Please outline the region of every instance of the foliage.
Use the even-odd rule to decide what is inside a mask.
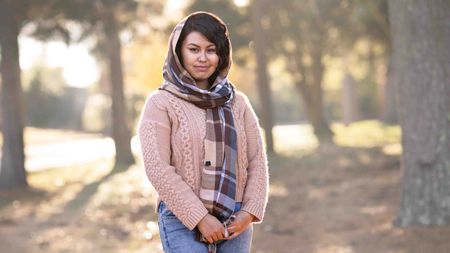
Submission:
[[[376,95],[379,88],[380,75],[386,75],[378,70],[381,65],[385,65],[386,57],[389,53],[389,34],[386,1],[340,0],[327,1],[323,0],[305,1],[295,1],[282,0],[278,1],[265,1],[261,22],[267,35],[268,53],[270,61],[270,71],[271,81],[274,93],[274,111],[283,112],[275,114],[276,122],[294,122],[304,118],[304,103],[298,103],[305,98],[298,99],[300,94],[296,86],[298,82],[304,81],[309,88],[319,85],[324,92],[323,110],[327,119],[341,119],[341,114],[341,80],[345,71],[350,71],[357,81],[356,92],[358,99],[358,106],[361,110],[362,118],[375,118],[379,109],[379,99]],[[244,66],[251,72],[255,67],[254,60],[250,50],[251,44],[251,35],[249,15],[249,6],[239,8],[230,1],[218,1],[198,0],[192,2],[191,7],[186,11],[206,10],[217,14],[227,22],[233,39],[243,43],[234,43],[234,56],[237,60],[237,68]],[[247,84],[249,78],[237,79],[238,83]],[[245,90],[255,92],[255,85]],[[314,92],[310,92],[306,97],[315,97]],[[252,101],[259,102],[252,94]],[[317,55],[322,55],[319,61]],[[322,75],[317,74],[322,69]]]
[[[133,94],[146,94],[160,86],[163,80],[162,75],[162,69],[166,54],[167,54],[167,37],[158,34],[150,35],[135,40],[126,45],[124,49],[124,57],[126,76],[126,80],[128,85],[127,90]]]

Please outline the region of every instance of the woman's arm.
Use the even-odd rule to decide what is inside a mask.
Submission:
[[[245,127],[244,126],[247,143],[247,157],[249,162],[247,170],[248,170],[248,175],[243,198],[243,207],[240,211],[236,213],[236,217],[233,223],[228,228],[228,232],[233,235],[225,239],[230,240],[235,238],[245,231],[252,222],[261,222],[263,218],[268,196],[268,170],[267,161],[257,117],[254,111],[245,95],[241,95],[245,101],[244,121]]]
[[[195,228],[200,221],[205,217],[208,212],[201,201],[183,179],[179,174],[177,174],[174,167],[170,165],[171,149],[170,147],[171,143],[171,124],[167,110],[165,107],[159,104],[155,94],[154,94],[147,99],[138,127],[138,134],[141,145],[143,160],[147,176],[161,198],[182,223],[191,230]]]
[[[258,119],[247,97],[244,96],[245,104],[246,106],[244,114],[245,132],[247,142],[248,172],[247,180],[243,198],[243,206],[242,210],[252,214],[255,222],[261,222],[263,219],[268,197],[268,171],[267,158],[262,139],[261,131],[259,126]]]

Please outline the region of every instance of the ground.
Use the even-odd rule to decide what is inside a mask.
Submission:
[[[252,253],[284,252],[319,253],[373,253],[377,252],[396,253],[450,253],[450,228],[427,227],[400,228],[394,225],[401,195],[401,178],[399,136],[398,128],[392,128],[369,122],[348,127],[337,125],[333,127],[336,133],[336,145],[326,145],[319,148],[305,129],[301,126],[286,126],[276,129],[276,149],[279,154],[270,158],[270,196],[264,223],[255,225]],[[3,252],[17,253],[56,252],[162,252],[160,244],[154,209],[155,192],[147,180],[140,162],[128,168],[113,168],[112,157],[103,156],[96,160],[85,161],[81,164],[72,164],[67,167],[33,171],[29,176],[30,188],[25,190],[0,191],[0,244]],[[90,136],[73,134],[77,138],[84,139]]]

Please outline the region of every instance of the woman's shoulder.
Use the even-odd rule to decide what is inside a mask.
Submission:
[[[146,99],[146,104],[151,104],[156,106],[162,108],[166,107],[170,97],[173,96],[173,95],[168,92],[164,90],[157,89],[149,94]]]
[[[244,93],[242,91],[236,90],[235,93],[235,99],[234,103],[236,107],[243,108],[245,108],[250,105],[250,102],[248,96]]]
[[[153,101],[163,99],[163,100],[167,99],[167,97],[171,94],[165,90],[157,89],[148,94],[147,99],[148,100]]]

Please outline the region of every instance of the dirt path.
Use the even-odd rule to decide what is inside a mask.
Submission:
[[[377,253],[381,252],[398,253],[446,253],[450,252],[450,228],[418,228],[400,229],[393,224],[399,203],[401,174],[398,156],[387,156],[377,149],[330,148],[329,150],[311,154],[287,163],[281,158],[275,159],[271,171],[271,183],[272,191],[265,222],[257,227],[254,242],[254,252],[263,253],[275,252],[324,253]]]
[[[255,225],[253,253],[282,253],[286,252],[313,253],[450,253],[450,228],[419,228],[401,229],[393,225],[400,195],[400,181],[399,156],[387,156],[378,148],[356,148],[328,147],[321,150],[300,152],[294,157],[274,157],[270,159],[271,190],[269,203],[264,223]],[[0,197],[0,238],[1,252],[13,253],[62,252],[161,252],[154,210],[154,192],[146,179],[141,166],[133,166],[129,170],[106,177],[110,171],[111,161],[104,161],[82,166],[75,166],[67,169],[36,173],[31,178],[35,189],[30,191],[2,193]]]

